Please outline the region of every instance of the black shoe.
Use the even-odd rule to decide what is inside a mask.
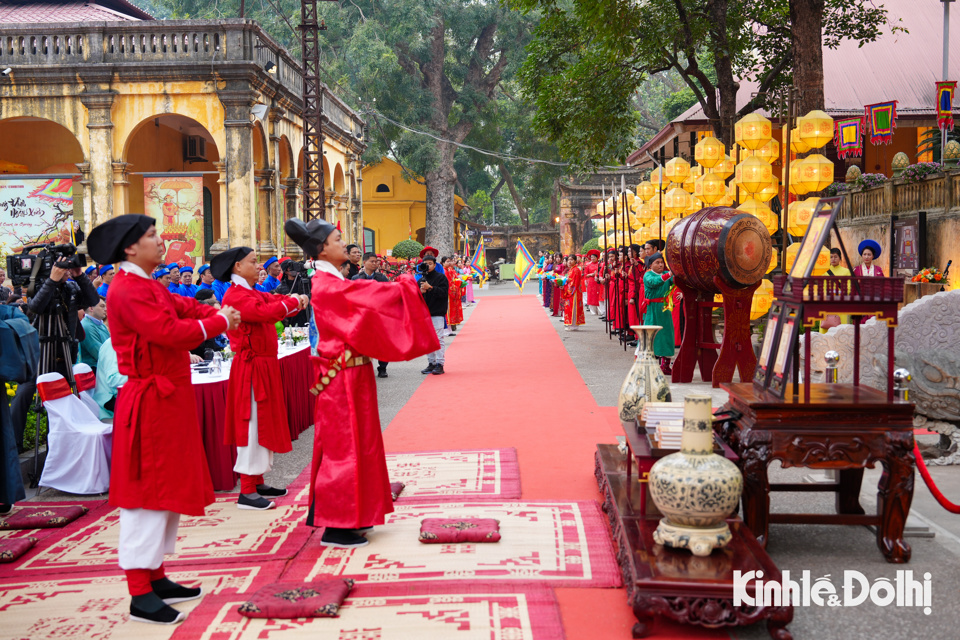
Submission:
[[[12,510],[13,504],[0,504],[0,515],[9,513]]]
[[[254,499],[250,498],[243,494],[240,494],[237,503],[238,509],[245,510],[267,510],[275,508],[276,504],[262,497],[258,497]]]
[[[342,529],[327,527],[324,532],[321,538],[321,546],[340,548],[352,548],[364,546],[370,543],[368,540],[351,529]]]
[[[257,492],[260,496],[269,497],[280,497],[285,496],[289,493],[286,488],[275,488],[265,484],[257,486]]]
[[[384,370],[378,370],[378,378],[387,378],[388,376],[387,372]]]
[[[180,623],[185,619],[186,615],[169,606],[154,592],[132,597],[130,607],[130,620],[156,624],[170,625]]]
[[[632,340],[632,341],[627,342],[627,346],[630,347],[635,347],[639,344],[638,343],[636,340]]]
[[[445,373],[444,371],[444,367],[441,363],[434,368],[431,372],[432,375],[441,375]]]
[[[421,371],[422,374],[429,374],[433,372],[437,365],[430,363],[426,368]]]
[[[162,599],[165,604],[169,605],[196,599],[201,597],[203,593],[202,588],[198,587],[192,588],[182,586],[165,577],[150,583],[155,594]]]

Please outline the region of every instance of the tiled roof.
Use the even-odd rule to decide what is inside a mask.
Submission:
[[[0,0],[0,24],[21,23],[60,23],[102,21],[149,20],[153,17],[125,0],[101,0],[97,2],[93,0],[44,0],[39,2]]]

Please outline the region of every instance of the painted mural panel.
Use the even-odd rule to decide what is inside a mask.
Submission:
[[[54,242],[59,244],[74,242],[73,231],[73,212],[72,179],[51,177],[27,178],[20,176],[0,177],[0,254],[19,253],[24,245]]]
[[[144,214],[154,218],[158,231],[166,244],[165,263],[176,262],[181,265],[189,265],[195,267],[202,263],[204,248],[203,195],[202,174],[171,174],[144,174]]]

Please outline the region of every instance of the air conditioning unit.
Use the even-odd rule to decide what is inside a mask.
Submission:
[[[185,136],[184,151],[184,160],[190,162],[206,161],[206,140],[201,136]]]

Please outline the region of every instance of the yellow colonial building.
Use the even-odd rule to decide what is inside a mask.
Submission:
[[[373,251],[383,256],[402,240],[413,239],[424,244],[426,211],[426,187],[418,177],[405,173],[400,165],[385,156],[379,163],[363,167],[362,184],[364,251]],[[456,218],[465,204],[462,199],[455,195],[455,237],[459,238],[459,230],[463,223]],[[461,243],[458,239],[454,246],[460,247]]]
[[[284,241],[283,220],[299,213],[302,169],[302,66],[252,21],[239,19],[212,21],[157,21],[122,0],[101,0],[82,15],[59,16],[56,10],[37,11],[39,4],[18,4],[20,11],[0,11],[0,68],[8,69],[0,80],[0,160],[31,176],[57,175],[73,177],[73,212],[85,230],[115,215],[144,212],[152,180],[165,180],[167,202],[180,176],[202,177],[202,191],[191,211],[195,231],[202,216],[203,238],[194,255],[202,260],[232,245],[255,246],[260,256],[298,254],[298,248]],[[323,86],[325,184],[327,191],[327,219],[338,221],[348,241],[360,241],[363,226],[359,190],[364,120]]]

